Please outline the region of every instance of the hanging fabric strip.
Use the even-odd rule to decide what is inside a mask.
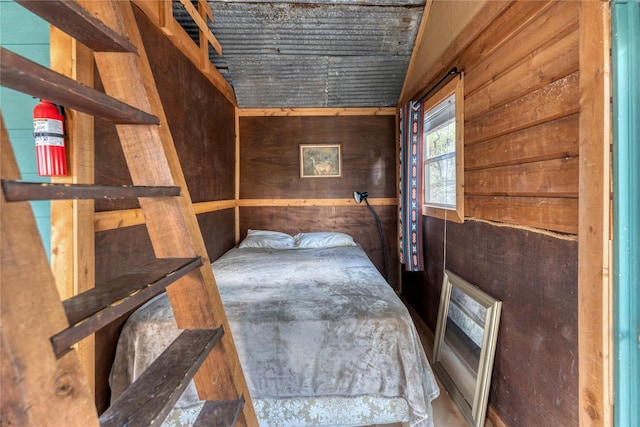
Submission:
[[[420,102],[411,101],[400,110],[400,178],[399,223],[399,260],[404,264],[407,271],[422,271],[424,268],[422,240],[422,217],[421,212],[423,183],[422,172],[422,130],[423,126],[422,109]]]

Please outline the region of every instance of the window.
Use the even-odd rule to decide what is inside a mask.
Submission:
[[[423,214],[459,222],[464,222],[464,168],[463,155],[464,151],[463,136],[463,78],[462,73],[423,103],[423,151],[424,183]]]

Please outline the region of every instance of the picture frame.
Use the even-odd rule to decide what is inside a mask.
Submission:
[[[502,303],[448,270],[445,270],[438,314],[433,354],[433,369],[459,408],[470,426],[481,427],[485,425],[486,414],[500,319]]]
[[[300,178],[335,178],[342,177],[342,167],[341,144],[300,144]]]

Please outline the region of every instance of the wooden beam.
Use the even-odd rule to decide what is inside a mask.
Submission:
[[[580,102],[579,137],[580,168],[578,252],[578,274],[579,420],[581,426],[613,426],[612,394],[611,385],[613,360],[610,351],[612,343],[612,327],[610,317],[612,298],[612,291],[610,287],[610,255],[609,251],[610,231],[610,153],[611,147],[610,88],[610,4],[605,2],[582,1],[580,5]]]
[[[61,299],[63,300],[93,288],[95,284],[94,200],[64,200],[51,202],[51,265]],[[94,183],[94,118],[90,115],[71,109],[65,109],[65,126],[67,133],[66,147],[68,159],[68,175],[64,177],[52,177],[50,182],[60,184]],[[55,27],[50,28],[50,65],[52,69],[89,87],[94,86],[94,74],[93,51]],[[78,355],[92,391],[95,392],[95,337],[91,336],[77,344]]]
[[[262,207],[285,206],[354,206],[358,204],[351,198],[349,199],[242,199],[238,200],[238,206],[243,207]],[[397,198],[368,198],[369,203],[374,206],[392,206],[397,205]]]
[[[388,115],[395,115],[397,110],[393,107],[382,107],[378,108],[284,108],[262,109],[237,109],[237,114],[241,117],[278,116],[351,116]]]
[[[100,426],[105,427],[136,426],[151,426],[160,425],[172,409],[174,405],[188,385],[195,373],[224,334],[223,328],[215,329],[193,330],[183,331],[167,348],[105,412],[100,418]]]
[[[109,28],[101,21],[91,14],[76,1],[60,0],[46,0],[42,1],[26,0],[15,0],[20,4],[54,26],[60,29],[89,48],[95,51],[130,52],[137,52],[136,48],[131,44],[127,38]]]
[[[193,259],[185,259],[163,258],[154,260],[149,264],[132,272],[123,275],[64,301],[63,304],[70,326],[52,336],[51,341],[57,355],[63,354],[68,348],[148,301],[155,296],[161,293],[170,285],[194,269],[202,266],[202,259],[198,257]]]
[[[171,0],[133,0],[133,2],[169,39],[192,63],[196,65],[207,79],[235,106],[237,106],[234,89],[230,84],[215,67],[209,67],[208,70],[203,70],[201,66],[201,54],[199,46],[198,46],[172,16]],[[160,25],[164,22],[164,26]]]
[[[84,199],[130,199],[144,197],[174,197],[180,195],[180,187],[174,186],[131,186],[127,185],[117,186],[105,186],[89,184],[30,182],[7,180],[2,180],[2,186],[7,201],[61,200]]]

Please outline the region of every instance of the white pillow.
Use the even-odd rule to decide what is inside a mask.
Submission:
[[[307,233],[299,233],[294,236],[295,242],[295,246],[298,248],[327,248],[341,246],[356,246],[356,244],[351,236],[347,234],[339,232],[309,232]]]
[[[238,247],[241,248],[262,248],[285,249],[294,249],[295,241],[293,237],[285,233],[275,231],[263,230],[253,230],[249,229],[246,238],[242,240]]]

